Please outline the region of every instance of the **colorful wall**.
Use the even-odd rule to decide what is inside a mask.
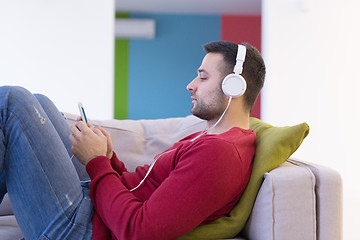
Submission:
[[[250,43],[260,50],[261,44],[261,16],[230,16],[208,15],[179,15],[157,14],[118,14],[117,17],[143,18],[150,18],[156,20],[156,38],[151,40],[142,39],[116,40],[115,45],[115,107],[114,114],[117,119],[149,119],[186,116],[190,114],[191,102],[189,93],[186,89],[187,84],[196,76],[196,72],[205,54],[201,46],[208,42],[218,40],[227,40],[239,43],[245,41]],[[253,112],[254,116],[260,117],[260,106],[258,103]]]

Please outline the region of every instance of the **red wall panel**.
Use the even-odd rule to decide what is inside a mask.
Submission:
[[[221,18],[221,39],[227,41],[231,41],[237,43],[247,42],[257,48],[261,53],[261,16],[251,16],[229,15],[223,15]],[[259,96],[254,106],[251,116],[255,117],[260,118],[261,114],[260,106],[261,96]]]

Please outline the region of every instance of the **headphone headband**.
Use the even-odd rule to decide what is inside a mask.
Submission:
[[[234,73],[237,75],[241,74],[243,69],[243,64],[245,60],[246,52],[246,47],[242,45],[238,45],[237,57],[236,58],[236,63],[234,67]]]

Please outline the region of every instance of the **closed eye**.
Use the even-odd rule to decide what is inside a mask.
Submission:
[[[203,69],[199,69],[197,70],[199,79],[203,81],[207,80],[207,76],[209,74]]]

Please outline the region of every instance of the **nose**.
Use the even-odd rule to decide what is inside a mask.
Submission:
[[[196,90],[195,82],[196,78],[194,79],[188,84],[186,88],[187,88],[187,90],[191,92],[195,92]]]

